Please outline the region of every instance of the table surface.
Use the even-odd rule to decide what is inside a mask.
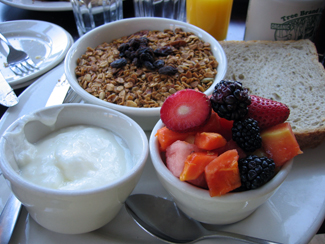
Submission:
[[[74,18],[72,11],[53,12],[49,11],[34,11],[17,8],[13,7],[0,3],[0,20],[1,22],[13,20],[20,20],[27,19],[40,20],[50,22],[56,24],[60,26],[70,33],[74,40],[77,40],[79,37]],[[234,0],[233,8],[231,18],[231,20],[228,32],[227,40],[243,40],[245,31],[245,24],[246,16],[248,5],[248,0]],[[325,53],[325,15],[324,13],[321,22],[321,24],[316,36],[314,42],[319,53]],[[134,17],[134,12],[132,0],[123,0],[123,6],[124,18]],[[0,105],[0,117],[6,112],[6,108]],[[325,233],[325,222],[320,228],[318,233]],[[25,88],[22,88],[15,90],[16,93],[19,94],[24,91]]]

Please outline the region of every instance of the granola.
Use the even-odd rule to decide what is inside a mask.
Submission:
[[[77,66],[75,70],[79,84],[82,87],[89,93],[96,97],[105,101],[125,106],[151,108],[154,107],[160,107],[168,96],[179,90],[186,89],[196,89],[203,92],[207,90],[212,84],[217,73],[218,62],[213,55],[211,49],[210,44],[202,41],[199,37],[190,32],[185,32],[181,29],[176,29],[174,32],[170,30],[160,31],[149,31],[145,30],[114,40],[110,43],[104,43],[93,49],[88,47],[86,52],[77,61]]]

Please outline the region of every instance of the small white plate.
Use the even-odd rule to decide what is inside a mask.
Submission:
[[[323,222],[325,214],[325,196],[324,192],[325,186],[325,143],[314,149],[304,150],[304,154],[297,156],[294,160],[293,167],[287,178],[272,197],[249,217],[237,223],[229,225],[210,225],[209,228],[244,234],[288,244],[306,244],[311,240]],[[27,211],[23,208],[10,243],[15,244],[22,243],[73,244],[109,244],[158,244],[162,242],[146,233],[137,225],[123,207],[115,219],[103,227],[93,232],[77,235],[67,235],[55,233],[47,230],[39,225],[28,215]],[[25,90],[20,96],[20,102],[16,106],[9,108],[0,121],[0,137],[9,125],[16,119],[37,109],[44,107],[56,83],[64,71],[63,64],[61,64],[41,77]],[[170,197],[158,180],[149,156],[140,180],[133,192],[134,194],[141,193],[156,195],[170,199]],[[7,182],[0,175],[0,213],[10,193]],[[198,243],[213,244],[225,244],[244,243],[238,241],[222,239],[209,239]],[[149,130],[146,135],[151,135]]]
[[[46,0],[0,0],[3,3],[10,6],[28,10],[43,11],[67,11],[72,10],[72,7],[70,1],[66,1],[64,0],[60,1]]]
[[[31,20],[20,20],[18,21],[9,21],[0,23],[0,31],[16,49],[23,50],[25,51],[39,68],[37,71],[21,76],[16,75],[6,66],[7,60],[8,48],[2,40],[0,43],[0,70],[3,75],[11,87],[15,89],[26,86],[33,82],[33,79],[38,77],[51,69],[57,65],[62,61],[73,42],[73,38],[69,33],[59,26],[48,22]]]

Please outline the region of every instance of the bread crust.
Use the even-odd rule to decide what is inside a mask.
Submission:
[[[251,94],[257,95],[278,101],[286,104],[290,109],[290,115],[288,119],[299,144],[301,149],[318,147],[325,139],[325,69],[319,61],[317,51],[315,45],[309,40],[302,40],[294,41],[221,41],[220,43],[226,53],[228,65],[225,79],[241,81],[244,86],[248,88]]]

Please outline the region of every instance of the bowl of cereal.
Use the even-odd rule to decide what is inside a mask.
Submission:
[[[102,106],[87,104],[64,104],[41,109],[17,119],[5,132],[0,140],[1,163],[0,167],[7,182],[13,193],[26,208],[31,217],[42,226],[54,232],[69,234],[85,233],[102,227],[117,215],[127,197],[132,192],[140,178],[148,156],[148,139],[140,126],[127,116],[117,111]]]
[[[112,108],[125,114],[133,119],[145,130],[151,130],[159,119],[160,106],[169,95],[186,88],[196,89],[210,95],[216,83],[223,79],[226,72],[227,62],[225,54],[220,44],[210,35],[201,29],[190,24],[170,19],[158,18],[133,18],[116,21],[99,27],[82,36],[70,49],[65,60],[65,72],[72,89],[86,102]]]

